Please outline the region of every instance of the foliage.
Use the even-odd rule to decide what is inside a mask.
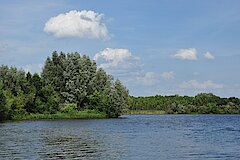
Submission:
[[[40,117],[45,118],[52,117],[56,118],[65,117],[69,118],[88,117],[82,113],[87,114],[86,108],[90,115],[94,111],[101,113],[108,117],[117,117],[123,113],[127,113],[131,112],[136,113],[156,113],[183,114],[191,113],[212,114],[240,114],[240,99],[235,97],[225,98],[221,98],[211,93],[202,93],[193,97],[173,95],[174,96],[163,96],[159,95],[147,97],[130,97],[127,88],[123,86],[119,80],[114,80],[112,76],[107,74],[102,68],[98,68],[95,62],[85,55],[80,55],[78,52],[65,54],[61,52],[59,54],[55,51],[52,56],[47,58],[41,74],[35,73],[31,74],[30,72],[26,73],[22,70],[17,69],[16,67],[0,66],[0,120],[32,118]]]
[[[221,98],[211,93],[201,93],[193,97],[185,96],[172,95],[174,96],[163,96],[159,95],[147,97],[130,97],[130,111],[147,110],[149,110],[154,111],[152,110],[162,111],[169,114],[187,114],[191,113],[208,114],[239,114],[240,112],[240,99],[234,97],[226,98]]]
[[[90,110],[86,109],[87,110],[79,111],[75,110],[75,112],[71,112],[67,113],[58,112],[53,114],[47,114],[49,113],[41,114],[40,113],[34,114],[28,114],[22,115],[24,114],[16,115],[12,118],[15,120],[32,120],[49,119],[96,119],[107,118],[107,115],[105,113],[94,110]]]
[[[5,95],[4,95],[2,90],[0,85],[0,121],[3,120],[4,120],[8,119],[9,115],[9,110],[6,105],[6,99]]]
[[[77,103],[77,109],[80,110],[87,108],[90,109],[96,109],[102,112],[104,112],[110,117],[118,117],[121,113],[123,109],[127,107],[128,103],[128,92],[127,90],[118,79],[114,83],[112,76],[106,74],[106,72],[101,68],[98,69],[95,62],[91,60],[88,56],[84,55],[82,56],[78,53],[69,53],[66,55],[62,53],[59,55],[54,51],[52,58],[48,58],[43,69],[42,76],[44,83],[53,85],[58,92],[61,98],[62,103],[66,104],[69,103]]]
[[[60,112],[65,113],[71,113],[76,111],[77,109],[77,107],[75,103],[69,103],[64,105],[60,108]]]
[[[81,56],[78,52],[65,54],[61,52],[59,55],[56,51],[51,55],[53,56],[47,58],[41,74],[36,73],[32,74],[30,72],[26,73],[22,70],[18,70],[16,67],[0,66],[0,120],[4,120],[32,115],[46,115],[50,114],[53,115],[62,113],[69,114],[77,113],[82,110],[89,109],[98,111],[103,113],[110,117],[118,117],[122,112],[122,110],[128,106],[128,90],[123,86],[119,80],[114,81],[112,76],[106,74],[104,70],[100,68],[98,70],[96,63],[87,56],[85,55]]]

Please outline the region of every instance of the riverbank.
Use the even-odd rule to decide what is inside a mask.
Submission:
[[[108,118],[106,114],[102,112],[99,112],[95,110],[84,110],[82,111],[75,111],[66,113],[58,112],[54,114],[31,114],[19,115],[15,115],[12,120],[38,120],[47,119],[45,120],[52,119],[50,120],[55,119],[101,119]]]
[[[123,114],[166,114],[166,112],[161,110],[130,110],[128,111],[127,111]]]

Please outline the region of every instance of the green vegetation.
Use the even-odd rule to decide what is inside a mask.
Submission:
[[[196,97],[182,96],[175,95],[173,96],[161,96],[159,95],[147,97],[130,97],[130,107],[129,109],[131,110],[126,113],[133,113],[137,114],[148,113],[145,111],[149,111],[151,113],[155,113],[159,114],[155,111],[159,111],[160,113],[175,114],[240,114],[240,99],[234,97],[226,98],[221,98],[211,93],[202,93],[195,96]]]
[[[134,114],[192,114],[196,113],[203,114],[240,114],[240,99],[234,97],[226,98],[221,98],[210,93],[203,93],[199,94],[194,97],[173,95],[175,96],[160,96],[160,95],[148,97],[133,97],[129,96],[128,91],[119,80],[114,80],[112,76],[106,74],[104,70],[100,68],[98,69],[95,62],[85,55],[82,56],[78,53],[68,53],[68,54],[53,52],[52,57],[47,58],[41,74],[36,73],[32,74],[29,72],[27,73],[14,67],[0,66],[0,121],[6,120],[37,119],[81,118],[104,118],[117,117],[123,113]]]
[[[45,114],[35,113],[37,114],[16,115],[11,119],[16,120],[32,120],[49,119],[96,119],[107,118],[107,115],[105,113],[94,110],[89,110],[88,109],[81,111],[77,111],[66,113],[59,112],[52,114]]]
[[[0,66],[0,120],[23,119],[37,119],[76,118],[91,118],[118,117],[128,107],[128,90],[123,86],[119,80],[114,81],[113,77],[109,75],[101,68],[98,69],[95,62],[85,55],[82,56],[78,53],[68,53],[68,54],[53,52],[52,57],[46,59],[41,76],[37,73],[32,74],[29,72],[27,73],[14,67]]]
[[[165,111],[157,110],[128,110],[124,113],[127,114],[166,114],[166,112]]]

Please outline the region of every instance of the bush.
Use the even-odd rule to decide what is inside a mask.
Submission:
[[[76,111],[77,111],[77,107],[76,103],[70,103],[68,104],[64,104],[64,106],[60,108],[60,112],[65,113],[70,113]]]

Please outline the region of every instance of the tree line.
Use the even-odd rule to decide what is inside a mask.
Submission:
[[[223,98],[222,98],[211,93],[200,93],[193,97],[187,96],[171,95],[173,96],[163,96],[159,95],[146,97],[130,97],[130,110],[160,110],[166,112],[164,113],[173,114],[187,114],[191,113],[208,114],[240,114],[240,99],[235,97]]]
[[[52,114],[60,111],[62,112],[66,112],[70,110],[76,110],[78,111],[86,109],[96,110],[100,112],[104,112],[109,117],[118,117],[128,105],[128,90],[123,86],[119,80],[115,80],[112,76],[107,74],[102,68],[97,68],[96,62],[92,60],[86,55],[81,56],[78,52],[72,53],[68,53],[66,54],[62,52],[58,53],[55,51],[52,56],[47,58],[41,73],[32,73],[17,69],[16,67],[9,67],[4,65],[0,66],[0,120],[5,120],[12,119],[14,116],[35,113],[43,113]]]
[[[41,114],[53,114],[58,112],[65,113],[86,110],[84,109],[95,110],[104,113],[109,117],[117,117],[127,110],[153,110],[164,111],[164,113],[173,114],[186,114],[190,113],[211,114],[240,114],[240,99],[235,97],[226,98],[222,98],[212,94],[213,93],[201,93],[193,97],[187,96],[171,95],[173,96],[163,96],[159,95],[146,97],[137,97],[129,96],[127,88],[123,86],[119,80],[115,80],[112,76],[107,74],[102,68],[98,68],[95,62],[86,55],[81,56],[78,52],[66,54],[62,52],[58,53],[55,51],[52,56],[47,58],[41,73],[32,73],[17,69],[16,67],[9,67],[5,65],[0,66],[0,121],[12,119],[18,115]]]

